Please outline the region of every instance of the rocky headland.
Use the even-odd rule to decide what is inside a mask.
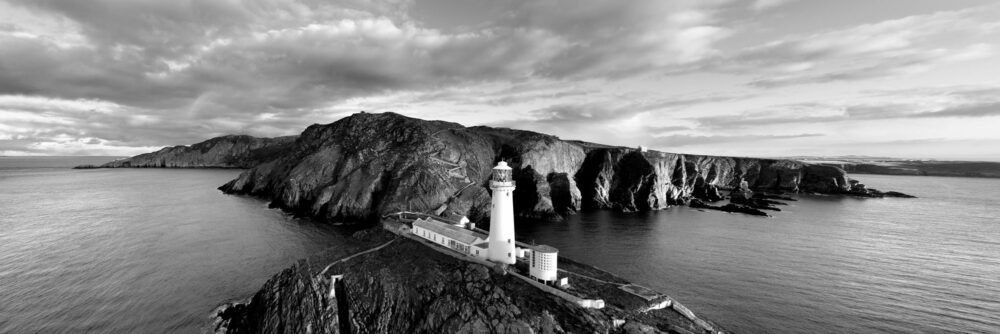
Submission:
[[[158,151],[139,155],[129,158],[117,160],[98,166],[79,166],[75,168],[240,168],[244,169],[253,167],[278,156],[285,150],[295,143],[295,136],[291,136],[271,138],[260,138],[243,135],[230,135],[214,138],[188,146],[182,145],[164,148]]]
[[[705,333],[708,326],[714,334],[725,332],[717,325],[697,317],[689,310],[664,295],[648,301],[617,287],[628,282],[602,270],[561,258],[560,265],[609,282],[605,284],[574,276],[569,283],[596,296],[606,297],[604,308],[585,308],[539,289],[501,268],[462,260],[460,255],[448,255],[447,250],[401,237],[394,239],[380,237],[382,241],[370,242],[366,250],[360,247],[339,250],[305,259],[274,276],[249,301],[224,304],[213,315],[212,331],[219,333]]]
[[[515,207],[517,216],[542,219],[558,219],[581,209],[612,209],[624,211],[640,211],[664,209],[672,205],[686,205],[695,199],[705,202],[715,202],[726,198],[726,193],[744,180],[756,191],[838,194],[882,198],[886,193],[857,186],[842,168],[784,160],[678,154],[563,140],[553,136],[527,131],[478,126],[466,127],[456,123],[422,120],[391,113],[358,113],[330,124],[309,126],[284,153],[243,173],[236,179],[219,188],[225,192],[258,196],[285,210],[327,221],[373,221],[384,214],[401,211],[431,212],[443,216],[468,216],[473,222],[488,217],[490,199],[486,181],[495,162],[503,160],[513,167],[516,182]]]

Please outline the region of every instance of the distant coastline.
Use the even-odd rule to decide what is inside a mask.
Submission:
[[[893,175],[924,176],[968,177],[985,178],[1000,178],[1000,162],[976,161],[949,161],[927,160],[915,160],[888,158],[856,157],[837,157],[833,158],[811,157],[792,158],[807,163],[819,164],[838,167],[844,169],[847,173],[860,174]]]

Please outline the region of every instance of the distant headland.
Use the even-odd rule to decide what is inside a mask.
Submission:
[[[898,175],[927,176],[981,177],[988,178],[1000,178],[1000,162],[980,161],[961,161],[929,160],[876,157],[850,156],[846,157],[801,157],[789,158],[811,163],[823,164],[841,168],[850,173],[865,174]]]

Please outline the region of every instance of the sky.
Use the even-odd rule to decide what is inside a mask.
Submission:
[[[309,124],[326,124],[357,112],[394,112],[418,118],[539,131],[563,138],[684,153],[758,157],[859,155],[927,159],[1000,161],[1000,2],[985,0],[837,0],[659,0],[639,1],[551,0],[297,0],[128,0],[0,0],[0,155],[132,155],[233,133],[267,137],[298,134]]]

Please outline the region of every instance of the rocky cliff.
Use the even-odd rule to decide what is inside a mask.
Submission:
[[[603,309],[583,308],[562,298],[545,292],[500,269],[460,260],[412,240],[401,238],[373,251],[332,261],[304,260],[274,276],[246,303],[231,303],[219,309],[212,329],[218,333],[634,333],[701,332],[699,325],[670,308],[643,307],[610,299]],[[610,289],[625,295],[620,289]]]
[[[271,138],[259,138],[243,135],[230,135],[211,139],[188,146],[179,146],[167,147],[155,152],[138,155],[130,158],[113,161],[97,167],[102,168],[141,168],[146,167],[169,168],[250,168],[279,156],[285,150],[295,142],[295,136]]]
[[[444,216],[467,216],[474,221],[488,217],[489,194],[486,182],[495,163],[503,159],[513,167],[516,182],[515,209],[519,216],[554,219],[581,209],[617,209],[627,211],[654,210],[687,203],[692,199],[714,201],[722,198],[721,190],[733,189],[744,178],[754,190],[806,192],[836,194],[849,192],[852,188],[846,173],[837,167],[805,164],[795,161],[677,154],[562,140],[553,136],[526,131],[485,127],[465,127],[460,124],[411,118],[392,113],[359,113],[330,124],[309,126],[283,155],[254,167],[220,188],[227,193],[250,194],[270,200],[274,206],[326,220],[349,221],[369,221],[383,214],[405,210],[437,213]]]

